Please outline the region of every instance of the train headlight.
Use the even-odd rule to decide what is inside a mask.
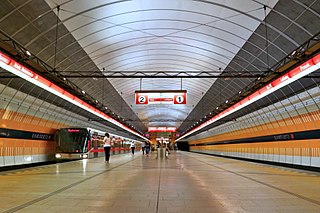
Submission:
[[[55,157],[57,158],[61,158],[61,154],[56,154]]]
[[[89,157],[87,156],[89,155],[85,154],[81,156],[83,157],[81,158],[85,159]]]

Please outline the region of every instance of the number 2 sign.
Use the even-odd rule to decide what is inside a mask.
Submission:
[[[136,104],[148,104],[148,95],[144,95],[136,94]]]

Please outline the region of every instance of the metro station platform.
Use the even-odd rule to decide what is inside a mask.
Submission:
[[[170,154],[168,159],[156,159],[156,152],[149,157],[143,156],[140,152],[135,155],[127,154],[112,156],[109,164],[105,163],[103,158],[75,161],[38,167],[0,172],[0,212],[85,212],[114,212],[169,213],[245,212],[320,212],[320,173],[293,169],[204,155],[193,153],[177,151]]]

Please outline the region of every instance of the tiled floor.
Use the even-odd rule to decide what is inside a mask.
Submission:
[[[316,173],[265,165],[185,152],[178,152],[170,154],[168,159],[156,159],[156,153],[148,157],[144,156],[139,153],[134,156],[128,154],[112,156],[110,164],[106,164],[102,158],[79,161],[0,173],[0,212],[61,212],[65,213],[74,212],[114,212],[175,213],[238,212],[301,212],[305,213],[314,212],[320,212],[320,174]]]

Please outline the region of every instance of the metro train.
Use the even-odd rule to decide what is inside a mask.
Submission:
[[[104,132],[90,128],[60,128],[47,131],[47,133],[5,128],[0,128],[0,169],[6,167],[21,165],[38,164],[49,162],[54,162],[58,159],[79,159],[96,157],[100,157],[104,156],[103,142]],[[130,143],[132,139],[127,138],[112,134],[110,134],[112,140],[113,146],[110,153],[114,155],[117,154],[126,153],[130,151]],[[140,141],[133,140],[136,142],[138,151],[140,146]]]
[[[56,153],[55,155],[56,159],[81,159],[97,157],[103,156],[104,152],[103,145],[103,140],[105,132],[90,128],[82,128],[77,127],[75,128],[62,128],[57,130],[54,137],[57,144],[56,147]],[[113,154],[119,154],[129,152],[130,146],[131,141],[135,141],[137,145],[142,142],[112,134],[110,134],[111,141],[112,145],[111,152]]]

